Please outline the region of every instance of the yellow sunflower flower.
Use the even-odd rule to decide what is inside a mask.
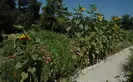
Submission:
[[[86,9],[84,8],[82,8],[78,11],[82,12]]]
[[[102,16],[98,16],[97,18],[100,22],[102,20]]]
[[[17,38],[20,40],[31,40],[31,38],[26,34],[24,34],[20,36]]]
[[[102,13],[98,12],[95,14],[100,16],[101,14]]]
[[[121,20],[119,19],[121,18],[116,17],[112,19],[115,21]]]
[[[96,11],[98,9],[95,7],[91,10]]]

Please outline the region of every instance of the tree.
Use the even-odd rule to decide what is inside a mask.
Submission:
[[[46,0],[47,2],[46,6],[44,6],[42,10],[43,10],[41,21],[41,24],[44,28],[45,26],[45,29],[51,30],[55,30],[59,25],[57,18],[60,17],[64,17],[69,15],[71,14],[67,11],[68,9],[66,6],[65,8],[62,2],[62,0]]]
[[[25,11],[29,10],[34,14],[34,18],[37,19],[39,15],[39,11],[42,4],[39,2],[36,1],[38,0],[18,0],[18,8],[22,10],[27,10]]]
[[[12,13],[15,8],[15,1],[13,0],[0,0],[0,31],[2,31],[2,30],[6,33],[12,33],[14,29],[13,28],[13,24]]]
[[[18,25],[22,25],[25,29],[28,29],[31,25],[33,22],[33,16],[32,12],[28,11],[28,9],[25,13],[25,11],[20,11],[22,10],[15,9],[13,13],[14,24]]]
[[[39,12],[40,8],[42,4],[39,2],[36,1],[38,0],[33,0],[30,2],[30,6],[29,7],[34,16],[33,20],[34,19],[35,20],[39,20],[40,17]]]
[[[124,16],[123,14],[121,25],[122,23],[122,28],[127,29],[133,29],[133,17],[129,17],[131,16],[129,14],[125,14]]]
[[[14,12],[14,16],[12,17],[16,19],[14,19],[15,24],[19,24],[25,27],[26,29],[30,27],[32,25],[30,24],[36,23],[36,20],[37,22],[40,18],[39,12],[41,5],[41,3],[39,2],[36,1],[38,0],[18,0],[18,10],[17,8]]]
[[[18,7],[19,9],[23,8],[27,8],[26,7],[29,3],[29,1],[27,0],[18,0]]]
[[[69,18],[65,16],[62,16],[57,18],[58,24],[58,29],[57,27],[55,31],[61,33],[66,33],[68,31],[66,30],[70,25],[70,19]]]

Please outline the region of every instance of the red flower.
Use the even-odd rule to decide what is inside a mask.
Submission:
[[[53,60],[51,58],[44,55],[43,57],[42,55],[42,60],[45,60],[46,64],[47,64],[51,61]]]
[[[14,57],[12,56],[7,57],[10,59],[11,59]]]
[[[42,56],[43,61],[45,58],[45,56]]]
[[[48,59],[46,60],[51,61],[51,58],[49,57],[46,58]]]
[[[44,61],[46,62],[47,65],[49,61],[48,60]]]
[[[14,60],[16,57],[17,56],[13,56]]]
[[[7,58],[11,59],[15,59],[17,57],[15,56],[10,56]]]

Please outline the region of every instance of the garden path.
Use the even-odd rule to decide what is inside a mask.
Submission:
[[[127,59],[130,54],[130,53],[129,49],[132,47],[129,47],[117,53],[112,56],[109,57],[105,60],[104,60],[101,62],[93,66],[91,66],[83,70],[82,69],[82,73],[78,75],[80,76],[76,78],[76,81],[79,82],[120,82],[122,81],[118,81],[121,80],[125,79],[121,76],[123,75],[122,72],[123,74],[122,69],[122,63],[123,65],[126,61],[126,57]],[[118,79],[114,77],[118,76],[119,75],[120,75],[120,79],[118,80]]]

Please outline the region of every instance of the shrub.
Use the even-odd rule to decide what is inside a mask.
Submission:
[[[41,41],[47,46],[47,50],[53,55],[53,58],[54,62],[57,62],[55,63],[53,63],[52,68],[48,67],[50,66],[45,66],[44,64],[44,69],[51,68],[48,70],[46,71],[48,71],[52,70],[51,75],[48,75],[44,72],[47,72],[44,70],[43,69],[44,73],[43,71],[44,75],[43,76],[45,77],[50,76],[51,79],[54,79],[55,77],[57,78],[62,77],[60,78],[67,77],[72,74],[73,74],[74,70],[77,70],[75,69],[74,69],[74,65],[76,62],[77,61],[73,59],[74,54],[71,52],[69,51],[71,50],[70,43],[70,39],[68,38],[64,35],[59,34],[50,32],[51,31],[40,31],[34,34],[36,34],[35,36],[40,38]],[[46,78],[43,79],[46,80]]]
[[[133,31],[132,30],[130,31],[129,32],[127,36],[128,42],[129,40],[132,44],[133,42]]]
[[[133,31],[129,30],[123,30],[125,31],[125,35],[124,40],[120,43],[117,45],[120,47],[120,51],[121,50],[130,46],[132,46],[133,40]]]
[[[133,49],[131,47],[131,54],[128,58],[128,62],[127,60],[126,64],[123,65],[124,71],[125,71],[127,75],[126,76],[128,77],[128,81],[126,82],[133,82]]]
[[[30,30],[29,32],[29,36],[25,33],[15,40],[8,39],[3,41],[1,50],[0,55],[6,58],[4,63],[2,63],[1,68],[1,73],[2,79],[11,82],[11,81],[16,82],[20,81],[29,82],[34,82],[38,81],[45,82],[56,80],[61,80],[59,79],[68,77],[73,74],[75,70],[74,67],[76,61],[77,60],[73,59],[74,54],[69,50],[71,50],[69,42],[71,41],[64,35],[61,35],[47,31],[42,30],[44,31],[35,32],[34,30]],[[17,74],[18,77],[14,77],[14,74],[9,75],[11,76],[7,76],[4,74],[8,74],[9,70],[10,71],[16,74]],[[12,65],[12,69],[8,67]],[[13,61],[13,63],[11,62],[8,63],[8,61]],[[14,79],[15,78],[17,79]]]

